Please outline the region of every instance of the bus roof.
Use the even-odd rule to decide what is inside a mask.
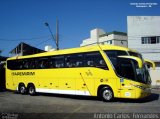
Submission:
[[[18,59],[28,58],[35,57],[39,57],[46,56],[55,55],[70,54],[76,53],[89,52],[100,50],[119,50],[128,51],[137,52],[137,51],[129,49],[129,48],[119,46],[107,45],[95,45],[91,46],[87,46],[79,47],[75,48],[63,49],[52,51],[45,52],[43,53],[39,53],[31,55],[21,56],[16,56],[8,58],[7,60]]]

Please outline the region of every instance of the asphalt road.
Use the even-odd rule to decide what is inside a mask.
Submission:
[[[43,94],[39,94],[36,96],[23,95],[12,92],[7,91],[5,92],[0,92],[0,111],[1,115],[0,118],[6,119],[5,118],[3,118],[7,116],[12,117],[12,116],[17,117],[14,119],[21,118],[26,118],[30,116],[31,114],[34,118],[38,118],[37,114],[38,115],[42,115],[38,117],[41,118],[49,118],[53,117],[53,113],[55,118],[59,118],[61,117],[66,119],[70,119],[71,117],[84,118],[83,116],[88,113],[89,118],[98,118],[93,116],[98,113],[129,113],[160,113],[160,100],[159,96],[160,94],[160,90],[154,90],[151,96],[148,97],[142,100],[132,100],[116,99],[115,101],[111,102],[103,102],[96,97],[75,96],[65,95]],[[45,117],[42,116],[45,115]]]

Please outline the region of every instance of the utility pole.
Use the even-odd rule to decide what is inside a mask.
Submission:
[[[51,34],[52,38],[55,42],[56,46],[56,49],[59,50],[59,41],[58,28],[58,21],[57,19],[56,28],[56,38],[54,37],[50,27],[48,23],[46,22],[45,24],[48,28]]]
[[[57,50],[59,50],[59,26],[58,19],[56,19],[56,38]]]
[[[2,50],[0,50],[0,55],[1,57]]]

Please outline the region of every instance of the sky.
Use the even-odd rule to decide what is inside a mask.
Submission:
[[[51,37],[48,27],[45,26],[45,22],[49,23],[49,25],[54,35],[56,34],[55,29],[56,31],[56,18],[59,22],[59,34],[60,38],[59,41],[60,49],[76,47],[79,47],[83,40],[90,37],[90,30],[97,28],[103,29],[107,32],[116,31],[127,32],[127,16],[160,16],[160,0],[0,0],[0,50],[2,51],[1,56],[9,56],[9,52],[14,48],[21,42],[29,43],[32,46],[42,49],[47,45],[51,45],[55,48],[55,43]],[[158,4],[151,7],[142,8],[138,8],[130,3],[156,3]]]

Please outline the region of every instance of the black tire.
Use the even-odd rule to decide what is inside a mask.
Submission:
[[[101,99],[105,102],[113,101],[114,97],[113,91],[109,88],[107,87],[105,87],[101,89],[100,94]]]
[[[26,94],[26,88],[24,84],[20,84],[22,85],[19,85],[19,93],[22,94]]]
[[[34,87],[34,85],[30,85],[28,88],[28,93],[32,96],[36,95],[35,85]]]

